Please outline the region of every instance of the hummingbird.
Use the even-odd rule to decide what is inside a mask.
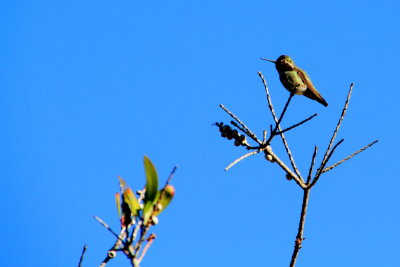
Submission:
[[[297,67],[294,62],[289,56],[285,55],[281,55],[276,61],[262,58],[261,59],[274,63],[279,75],[280,80],[283,86],[291,93],[299,95],[303,95],[320,103],[326,107],[328,106],[328,104],[318,91],[315,88],[310,78],[305,71]]]

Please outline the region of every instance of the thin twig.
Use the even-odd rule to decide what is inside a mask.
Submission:
[[[295,94],[291,93],[287,101],[279,118],[277,122],[276,123],[275,127],[274,132],[277,132],[278,127],[279,127],[281,122],[282,122],[283,117],[286,112],[287,109],[294,95]]]
[[[258,74],[260,77],[264,85],[264,88],[266,93],[268,105],[271,112],[274,118],[276,118],[276,116],[273,106],[270,96],[269,89],[265,79],[262,73],[260,72],[258,72]],[[272,126],[271,128],[271,133],[272,131]]]
[[[132,241],[136,240],[136,239],[138,232],[141,227],[143,221],[141,219],[136,225],[133,231],[132,230],[131,239]]]
[[[379,141],[380,140],[376,140],[362,148],[350,155],[336,163],[330,166],[323,169],[321,173],[323,173],[327,172],[341,164],[346,161],[353,157],[362,152],[373,145]]]
[[[145,240],[145,237],[150,227],[150,226],[149,222],[146,226],[145,224],[144,227],[142,230],[141,235],[139,240],[136,244],[134,248],[134,253],[133,258],[137,258],[142,245]]]
[[[235,120],[244,128],[250,138],[251,138],[256,142],[261,145],[262,144],[260,140],[258,140],[257,136],[252,132],[250,130],[240,119],[227,109],[224,105],[220,104],[220,107],[226,112]]]
[[[325,162],[329,154],[335,139],[340,127],[347,110],[351,96],[354,85],[354,83],[351,83],[350,87],[346,100],[344,107],[343,107],[341,115],[339,120],[334,131],[329,144],[322,161],[321,164]]]
[[[280,135],[286,151],[289,157],[292,166],[297,176],[301,179],[302,183],[303,184],[304,184],[303,180],[299,171],[296,165],[293,157],[285,137],[283,133],[278,134]],[[274,110],[269,91],[268,86],[264,77],[262,73],[258,72],[259,75],[264,85],[264,88],[266,93],[268,105],[272,115],[275,122],[276,123],[278,123],[278,119]],[[277,129],[280,133],[282,129],[279,124]],[[286,104],[287,106],[291,98],[290,96]],[[265,145],[268,145],[268,141],[266,142],[267,144]],[[271,131],[271,136],[273,135]]]
[[[316,146],[314,147],[314,151],[313,153],[311,162],[309,170],[309,175],[308,173],[306,184],[308,185],[310,183],[312,175],[314,164],[315,166],[315,161],[318,149],[318,147]]]
[[[306,119],[296,124],[281,131],[276,133],[276,134],[280,134],[290,130],[301,125],[306,122],[310,120],[319,114],[316,113]]]
[[[236,164],[242,160],[250,156],[258,153],[262,151],[261,149],[256,150],[258,151],[253,151],[244,155],[237,159],[226,167],[225,170],[226,171],[227,171]]]
[[[93,217],[104,227],[116,237],[119,239],[119,235],[116,234],[105,222],[98,217],[96,216]],[[122,239],[121,241],[123,241]]]
[[[314,186],[319,179],[322,173],[322,171],[325,167],[331,157],[335,151],[338,146],[345,140],[343,139],[342,139],[334,146],[329,154],[326,159],[325,162],[321,162],[321,164],[319,168],[318,169],[313,181],[311,182],[310,187],[310,188]]]
[[[151,235],[148,239],[148,242],[144,248],[141,254],[141,255],[138,260],[139,264],[142,261],[149,248],[152,244],[155,238],[155,235]]]
[[[301,212],[298,229],[298,231],[295,242],[294,249],[291,260],[290,265],[290,267],[294,267],[296,263],[297,257],[303,241],[304,239],[303,232],[304,234],[304,228],[308,203],[309,200],[310,188],[306,188],[303,192],[303,198]]]
[[[244,133],[244,134],[249,135],[248,131],[245,130],[247,129],[242,128],[239,124],[234,121],[231,121],[231,124],[238,128],[238,129]]]
[[[122,227],[121,230],[120,234],[112,247],[109,249],[106,257],[99,266],[100,267],[105,267],[109,260],[110,260],[115,257],[115,255],[114,253],[119,250],[123,243],[123,239],[125,235],[125,227]],[[130,257],[125,250],[121,250],[129,257]]]
[[[269,146],[268,145],[265,149],[265,150],[268,154],[272,156],[273,159],[286,173],[290,175],[301,188],[305,189],[306,187],[306,186],[301,178],[294,173],[289,167],[287,167],[285,163],[273,152],[271,147]]]
[[[82,251],[79,262],[78,267],[82,267],[82,264],[84,257],[86,251],[88,246],[85,244]]]
[[[165,184],[165,186],[169,184],[173,177],[178,167],[179,166],[174,166],[174,167],[171,172]]]

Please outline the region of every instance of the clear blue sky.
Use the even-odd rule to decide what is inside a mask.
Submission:
[[[275,59],[282,54],[291,55],[298,65],[307,70],[317,88],[329,103],[328,108],[302,97],[295,97],[283,125],[289,125],[317,112],[317,118],[287,135],[301,171],[306,174],[314,144],[324,150],[338,118],[351,82],[355,82],[353,97],[339,136],[346,139],[332,159],[332,164],[375,139],[381,139],[378,144],[322,177],[311,195],[303,245],[297,266],[396,266],[398,262],[400,183],[398,171],[399,131],[399,85],[395,80],[399,75],[399,22],[400,4],[395,1],[197,1],[3,1],[0,7],[0,113],[2,119],[0,137],[2,152],[0,156],[2,183],[0,190],[0,253],[2,266],[76,266],[84,243],[89,244],[84,266],[98,266],[114,238],[91,217],[97,215],[117,229],[118,221],[113,198],[118,189],[117,175],[123,176],[134,189],[144,185],[143,155],[148,155],[157,167],[160,177],[165,180],[174,165],[180,165],[173,182],[176,188],[176,198],[154,229],[158,237],[141,266],[288,266],[296,233],[302,193],[294,182],[287,182],[281,170],[258,155],[247,159],[224,173],[225,166],[246,152],[221,137],[212,123],[231,120],[218,106],[221,102],[232,110],[258,135],[271,123],[262,85],[256,71],[262,71],[267,79],[275,105],[280,108],[288,95],[280,83],[274,66],[258,57]],[[280,140],[276,139],[273,144],[275,150],[286,162]],[[124,256],[120,256],[108,266],[128,266]]]

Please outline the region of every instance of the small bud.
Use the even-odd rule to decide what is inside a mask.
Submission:
[[[274,162],[274,160],[272,156],[273,155],[267,154],[265,154],[265,159],[271,162]]]
[[[246,140],[246,136],[244,135],[239,135],[238,138],[238,140],[242,142],[242,143]]]
[[[158,217],[154,216],[152,216],[151,219],[152,225],[157,225],[159,222]]]
[[[156,237],[156,236],[153,232],[147,239],[146,241],[149,242],[155,239]]]
[[[164,189],[166,194],[173,196],[174,196],[175,192],[175,190],[174,186],[173,186],[169,184],[167,185],[166,185]]]
[[[115,258],[116,256],[116,252],[114,250],[110,250],[109,252],[108,250],[108,257],[111,258]]]
[[[234,143],[235,146],[239,146],[243,143],[241,141],[237,140],[235,140]]]
[[[286,174],[286,178],[288,181],[292,180],[292,176],[288,173]]]

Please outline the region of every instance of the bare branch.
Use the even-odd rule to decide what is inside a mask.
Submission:
[[[226,112],[235,120],[241,125],[244,130],[245,128],[245,130],[250,138],[251,138],[256,142],[261,145],[262,144],[260,140],[258,140],[257,136],[253,133],[250,130],[240,119],[227,109],[224,105],[220,104],[220,107]]]
[[[104,227],[116,237],[119,239],[120,238],[119,235],[116,234],[105,222],[98,217],[96,216],[93,217]]]
[[[274,120],[277,125],[276,129],[280,132],[280,136],[284,145],[285,149],[287,153],[293,169],[295,172],[297,177],[301,180],[301,184],[304,184],[303,180],[299,171],[296,165],[293,157],[285,137],[280,126],[279,121],[274,110],[269,91],[266,81],[263,76],[261,72],[258,72],[259,75],[264,85],[265,91],[266,92],[268,105]],[[291,95],[286,103],[284,112],[292,97],[292,95]],[[271,141],[271,138],[266,142],[267,146],[270,140]],[[272,131],[271,130],[271,135],[272,137],[273,135]]]
[[[262,73],[260,72],[258,72],[258,74],[260,77],[264,85],[264,88],[266,93],[268,105],[272,115],[274,119],[274,121],[278,121],[278,120],[275,113],[273,105],[271,99],[269,91],[268,86],[264,77]],[[272,128],[271,131],[272,133]]]
[[[245,130],[247,129],[242,128],[239,124],[234,121],[231,121],[231,124],[238,128],[240,131],[249,136],[252,135],[247,131]],[[257,138],[256,136],[255,138]]]
[[[105,267],[109,260],[110,260],[116,256],[116,251],[124,244],[123,239],[125,235],[125,227],[122,227],[121,230],[120,234],[112,247],[108,252],[106,257],[99,266],[100,267]],[[130,258],[131,256],[125,250],[121,250]]]
[[[313,168],[315,164],[315,159],[317,154],[318,148],[317,146],[314,147],[314,151],[313,153],[311,162],[308,175],[307,178],[306,184],[308,185],[310,183],[312,176]]]
[[[310,120],[319,114],[316,113],[306,119],[296,124],[281,131],[276,133],[276,134],[280,134],[290,130],[301,125]]]
[[[178,167],[179,166],[174,166],[174,167],[171,172],[165,184],[165,186],[169,184],[173,177]]]
[[[301,213],[299,222],[298,231],[295,242],[294,249],[291,260],[290,265],[290,267],[294,267],[296,263],[297,257],[303,241],[304,239],[303,232],[304,234],[304,228],[306,215],[309,198],[310,190],[312,188],[306,188],[308,189],[304,189],[303,195],[303,199]]]
[[[279,118],[277,122],[276,120],[276,125],[274,131],[275,132],[277,132],[278,127],[279,127],[284,115],[286,112],[287,108],[289,105],[294,95],[295,94],[291,93],[287,101]]]
[[[79,262],[78,267],[82,267],[82,264],[84,257],[86,251],[88,246],[85,244],[82,251]]]
[[[265,143],[266,141],[267,132],[265,129],[263,132],[263,139],[262,143]]]
[[[253,151],[244,155],[237,159],[226,167],[225,170],[226,171],[227,171],[236,164],[242,160],[250,156],[258,153],[262,151],[261,149],[256,150],[258,151]]]
[[[292,177],[299,186],[304,189],[306,188],[306,186],[301,178],[294,173],[289,167],[287,167],[285,163],[273,152],[271,147],[269,146],[268,145],[265,149],[265,150],[268,154],[272,156],[273,160],[288,174]]]
[[[350,155],[336,163],[324,169],[323,169],[321,173],[323,173],[327,172],[341,164],[346,161],[353,157],[362,152],[373,145],[379,141],[380,140],[376,140],[374,141],[362,148]]]
[[[143,259],[144,257],[147,252],[147,251],[152,244],[154,239],[155,239],[155,235],[153,233],[147,240],[148,242],[144,248],[139,259],[138,260],[139,264]]]
[[[314,179],[310,185],[310,188],[314,186],[319,179],[322,173],[322,171],[325,167],[327,163],[333,154],[336,149],[344,140],[345,139],[341,139],[332,149],[325,161],[322,161],[320,167],[319,167],[315,176]]]
[[[346,100],[344,107],[343,107],[341,115],[339,120],[334,131],[327,149],[323,158],[322,162],[326,162],[327,158],[329,154],[333,144],[338,132],[344,117],[346,113],[351,96],[354,85],[354,83],[351,83],[350,87]]]

